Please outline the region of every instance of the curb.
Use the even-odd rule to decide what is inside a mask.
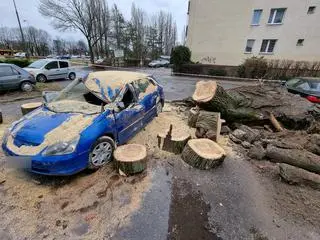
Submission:
[[[219,76],[215,76],[198,74],[194,74],[182,73],[172,72],[172,75],[175,76],[186,76],[193,77],[208,78],[222,80],[238,81],[247,82],[260,82],[258,81],[265,82],[276,83],[280,83],[283,81],[279,80],[263,79],[259,80],[261,79],[243,78],[237,77]]]
[[[23,97],[11,99],[9,100],[0,100],[0,104],[3,103],[9,103],[13,102],[26,100],[31,99],[42,97],[42,95],[39,95],[37,96]]]

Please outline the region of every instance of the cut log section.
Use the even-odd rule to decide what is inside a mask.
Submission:
[[[197,127],[196,126],[196,123],[198,119],[199,114],[200,112],[199,113],[199,108],[195,107],[193,109],[192,107],[189,111],[188,121],[188,125],[193,128]]]
[[[219,165],[223,162],[226,155],[225,151],[218,144],[211,140],[207,139],[192,139],[188,141],[188,142],[183,151],[181,156],[184,161],[188,164],[196,168],[204,170],[213,168]]]
[[[197,82],[195,91],[192,98],[196,103],[199,107],[205,110],[216,112],[220,112],[222,117],[229,122],[239,121],[237,122],[245,121],[259,120],[262,117],[257,114],[251,109],[240,108],[238,101],[227,93],[225,90],[214,81],[200,81]]]
[[[210,139],[214,141],[218,141],[220,134],[221,130],[222,120],[220,117],[220,113],[214,112],[202,111],[201,110],[196,123],[196,137],[199,138],[206,138]]]
[[[42,106],[42,103],[40,102],[34,102],[30,103],[22,104],[21,107],[22,114],[25,115],[30,112]]]
[[[175,127],[174,128],[171,124],[169,130],[167,130],[158,134],[157,139],[158,137],[158,147],[163,150],[169,152],[176,154],[180,154],[183,150],[186,144],[191,137],[189,133],[185,132],[185,131]]]
[[[307,185],[316,189],[320,189],[320,175],[307,171],[303,169],[292,166],[287,164],[283,163],[279,164],[279,173],[282,178],[283,179],[287,182],[291,184],[300,184]]]
[[[317,155],[305,150],[293,149],[285,149],[276,147],[272,145],[268,145],[267,147],[266,156],[271,159],[270,160],[270,161],[280,163],[284,163],[298,167],[315,173],[320,174],[320,156]]]
[[[128,176],[131,175],[135,174],[140,173],[145,170],[147,162],[147,151],[145,146],[138,144],[126,144],[128,145],[119,146],[119,147],[115,149],[114,153],[115,163],[116,169],[120,172],[118,173],[123,173]]]

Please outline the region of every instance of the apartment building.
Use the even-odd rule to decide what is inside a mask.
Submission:
[[[186,30],[187,46],[192,50],[192,60],[196,62],[223,65],[238,65],[245,59],[252,56],[264,56],[265,58],[298,60],[315,61],[320,61],[320,0],[190,0],[188,12],[188,25]]]

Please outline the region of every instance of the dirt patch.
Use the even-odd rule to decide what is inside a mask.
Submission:
[[[168,239],[173,240],[177,239],[192,240],[192,239],[215,240],[222,239],[213,233],[209,231],[212,227],[209,223],[207,214],[210,210],[210,205],[204,202],[202,195],[198,192],[193,191],[190,184],[181,180],[176,179],[173,184],[172,197],[170,209],[170,215],[168,235]]]

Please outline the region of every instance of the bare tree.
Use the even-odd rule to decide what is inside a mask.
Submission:
[[[94,63],[94,54],[93,49],[100,39],[104,37],[107,31],[107,28],[105,28],[101,31],[98,30],[97,25],[101,19],[101,9],[106,5],[105,0],[40,0],[39,10],[42,15],[51,18],[53,26],[57,29],[64,31],[68,29],[75,29],[80,31],[85,37],[87,41],[90,55],[91,62]]]

